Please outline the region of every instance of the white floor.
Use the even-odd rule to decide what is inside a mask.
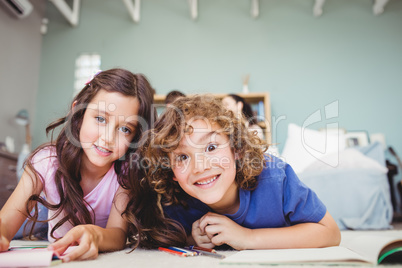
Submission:
[[[57,265],[57,267],[64,268],[82,268],[119,267],[158,267],[181,268],[181,267],[200,268],[229,267],[227,268],[250,267],[262,267],[259,265],[226,265],[220,264],[220,259],[203,256],[189,257],[180,257],[156,250],[150,250],[138,249],[130,253],[128,248],[125,250],[116,252],[100,254],[98,259],[90,261],[79,261],[68,263],[64,263]],[[383,231],[342,231],[342,241],[345,241],[356,236],[368,233],[373,234],[377,234],[391,236],[402,236],[402,230],[385,230]],[[12,245],[29,244],[29,241],[12,241]],[[220,251],[218,252],[224,255],[229,256],[237,252],[235,251]],[[315,268],[322,267],[328,267],[328,265],[314,265]],[[295,267],[298,265],[292,265],[290,266],[280,266],[283,267]],[[303,267],[308,267],[308,265],[303,265]],[[363,265],[373,267],[370,265]],[[349,266],[353,267],[357,266]]]

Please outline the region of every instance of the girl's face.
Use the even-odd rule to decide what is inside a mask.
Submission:
[[[207,121],[198,119],[187,123],[193,127],[193,133],[184,135],[180,142],[178,148],[170,154],[170,159],[173,166],[174,178],[186,193],[208,205],[217,212],[226,213],[233,213],[237,211],[238,207],[238,189],[235,182],[236,170],[234,154],[230,146],[229,139],[227,135],[221,132],[220,126],[215,123],[211,124]]]
[[[134,137],[138,122],[137,117],[140,105],[138,99],[134,97],[126,96],[117,92],[110,92],[101,89],[90,102],[85,112],[80,132],[80,143],[84,151],[83,158],[83,163],[86,167],[90,166],[107,170],[111,167],[112,163],[123,156],[126,152],[131,142]],[[74,103],[74,109],[78,109],[81,107],[75,107]]]
[[[236,116],[240,114],[241,114],[243,106],[242,102],[237,102],[236,104],[236,100],[230,96],[227,96],[222,99],[222,103],[225,108],[232,111]]]

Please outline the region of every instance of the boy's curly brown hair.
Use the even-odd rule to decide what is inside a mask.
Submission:
[[[211,95],[196,95],[188,97],[182,97],[173,102],[159,118],[155,123],[154,129],[150,130],[144,134],[143,138],[144,143],[140,152],[144,166],[146,166],[146,179],[149,184],[161,197],[162,205],[181,204],[186,206],[186,199],[188,196],[181,188],[178,183],[173,180],[174,175],[172,169],[172,164],[169,158],[169,154],[177,148],[182,138],[187,134],[192,131],[191,126],[187,125],[188,120],[194,120],[198,119],[207,120],[212,124],[218,124],[224,134],[228,136],[233,153],[236,154],[236,176],[235,180],[239,188],[251,190],[255,188],[257,183],[256,176],[260,174],[265,165],[264,153],[268,148],[268,144],[264,141],[257,137],[257,133],[249,131],[245,124],[245,118],[237,118],[233,112],[224,108],[220,100]]]

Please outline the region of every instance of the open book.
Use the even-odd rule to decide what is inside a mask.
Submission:
[[[287,264],[365,264],[402,263],[402,234],[396,237],[389,236],[371,235],[368,234],[359,236],[349,240],[341,246],[322,248],[292,249],[256,250],[245,250],[234,254],[226,258],[219,263],[223,264],[264,264],[268,265]]]
[[[68,247],[66,251],[60,256],[53,251],[48,250],[47,247],[50,243],[47,241],[32,241],[12,240],[10,244],[9,250],[4,252],[0,252],[0,268],[7,267],[44,267],[58,264],[63,262],[60,257],[65,255],[74,250],[78,246],[72,246]]]
[[[15,247],[10,247],[9,251],[0,252],[0,267],[42,267],[57,264],[62,262],[60,258],[53,251],[49,251],[46,247],[38,246],[31,247],[17,246]]]

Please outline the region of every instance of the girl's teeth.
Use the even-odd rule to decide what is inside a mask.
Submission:
[[[110,152],[110,151],[97,146],[96,146],[99,151],[106,153]]]
[[[197,182],[197,184],[199,184],[203,185],[208,184],[214,181],[215,179],[216,181],[217,176],[214,177],[206,181],[201,182]]]

